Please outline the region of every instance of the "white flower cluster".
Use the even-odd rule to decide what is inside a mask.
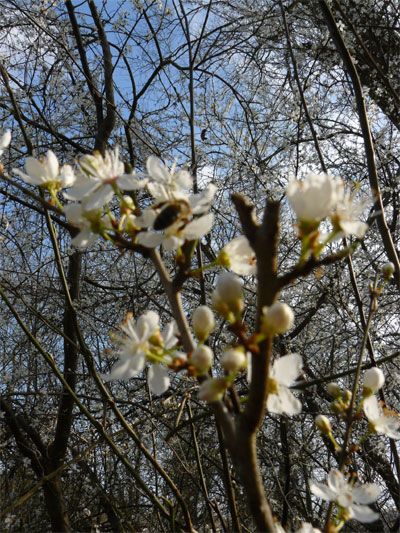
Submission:
[[[289,182],[286,190],[287,198],[299,221],[300,230],[315,230],[321,221],[329,217],[333,225],[336,236],[343,235],[347,236],[354,235],[359,238],[363,237],[369,225],[360,221],[359,218],[365,206],[365,202],[357,203],[352,196],[345,188],[342,180],[326,174],[308,174],[303,181],[294,179]]]
[[[376,501],[380,493],[380,487],[372,482],[357,486],[352,483],[347,481],[343,474],[338,470],[333,469],[328,473],[327,485],[314,481],[310,482],[310,490],[316,496],[326,501],[334,502],[341,508],[340,518],[345,522],[353,518],[363,523],[369,523],[378,519],[379,515],[370,509],[367,505]]]
[[[120,326],[123,335],[118,335],[115,339],[119,346],[117,353],[119,358],[113,367],[110,374],[102,376],[104,381],[119,380],[127,380],[139,374],[144,368],[147,361],[151,363],[148,373],[148,381],[149,389],[156,395],[160,395],[168,389],[170,382],[166,366],[173,365],[175,361],[180,364],[185,361],[185,355],[177,349],[178,340],[176,334],[176,327],[174,322],[169,323],[161,333],[159,322],[159,315],[153,311],[148,311],[135,321],[132,316],[128,316]]]
[[[77,162],[75,170],[69,165],[60,166],[56,156],[52,151],[48,151],[46,156],[41,161],[29,156],[25,163],[25,172],[14,170],[27,183],[38,186],[49,191],[53,201],[64,211],[70,223],[80,230],[72,241],[73,247],[86,248],[100,235],[106,237],[110,230],[124,232],[138,244],[148,247],[155,247],[161,244],[167,249],[175,250],[187,240],[196,240],[210,231],[213,223],[213,216],[209,211],[217,188],[211,183],[202,193],[192,194],[186,191],[192,187],[192,178],[186,170],[169,169],[157,158],[152,156],[147,159],[147,175],[141,178],[133,171],[126,174],[124,163],[120,160],[118,147],[102,155],[98,152],[82,156]],[[146,188],[154,200],[154,204],[148,208],[139,216],[135,215],[136,207],[132,198],[124,193],[141,190]],[[119,197],[121,217],[118,221],[108,206],[115,196]],[[65,206],[61,205],[57,195],[61,189],[70,189],[63,193],[64,198],[73,202]],[[6,144],[8,138],[6,133],[0,141],[0,151]]]

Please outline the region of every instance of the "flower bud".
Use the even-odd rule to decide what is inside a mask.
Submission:
[[[392,262],[388,262],[383,265],[381,270],[382,272],[382,274],[385,280],[388,281],[392,278],[395,271],[395,266]]]
[[[195,334],[199,341],[204,342],[208,337],[215,327],[215,322],[214,315],[211,309],[207,306],[203,305],[198,307],[194,312],[192,316],[192,321],[193,327]]]
[[[316,427],[320,430],[322,434],[328,435],[331,431],[332,429],[331,424],[329,420],[326,416],[322,415],[318,415],[315,419],[315,423]]]
[[[198,394],[199,399],[208,402],[214,402],[221,399],[227,387],[226,379],[222,378],[209,378],[203,382],[200,386]]]
[[[124,195],[121,200],[120,207],[120,209],[122,214],[129,214],[135,209],[135,205],[133,200],[130,196],[126,195]]]
[[[333,382],[332,382],[327,385],[327,391],[330,396],[336,399],[340,398],[342,395],[342,390],[338,384]]]
[[[232,348],[227,350],[222,354],[221,363],[225,371],[230,372],[236,372],[242,368],[246,367],[246,355],[241,349],[237,348]]]
[[[374,367],[367,370],[364,375],[364,381],[363,396],[369,396],[376,393],[380,389],[382,388],[385,382],[385,378],[383,372],[378,367]]]
[[[216,311],[229,320],[232,315],[235,317],[240,314],[243,310],[244,305],[242,283],[240,279],[236,275],[226,272],[225,272],[218,277],[216,288],[213,292],[212,297],[212,303]]]
[[[261,328],[261,332],[267,335],[272,335],[281,334],[287,331],[292,327],[294,320],[294,315],[292,309],[287,304],[280,302],[275,302],[272,306],[263,308],[263,314]]]
[[[218,277],[217,282],[216,289],[218,293],[220,298],[225,301],[228,305],[242,299],[243,297],[243,292],[242,283],[239,277],[233,274],[228,272],[224,272]]]
[[[199,345],[193,352],[191,358],[191,363],[201,375],[207,372],[211,366],[213,362],[213,354],[212,349],[205,345]]]

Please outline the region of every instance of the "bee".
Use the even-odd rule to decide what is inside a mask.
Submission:
[[[176,200],[174,201],[165,203],[162,207],[162,209],[154,221],[153,226],[154,230],[163,230],[167,228],[179,220],[187,220],[187,219],[191,212],[189,204],[184,200]]]

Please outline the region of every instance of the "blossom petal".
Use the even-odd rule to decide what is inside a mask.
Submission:
[[[162,233],[158,233],[151,231],[143,231],[138,234],[136,238],[136,243],[143,246],[150,248],[154,248],[158,246],[162,243],[163,239],[163,235]]]
[[[212,213],[203,216],[190,222],[184,229],[183,232],[184,235],[187,240],[195,240],[203,236],[211,231],[214,220],[214,217]]]
[[[39,185],[43,184],[46,180],[46,173],[44,168],[42,164],[36,159],[32,157],[28,157],[25,162],[25,168],[26,172],[35,184]]]
[[[125,381],[133,377],[139,373],[143,369],[145,360],[144,356],[139,355],[128,359],[120,359],[113,367],[110,374],[101,376],[104,381],[119,380]]]
[[[339,494],[342,492],[348,491],[348,484],[345,479],[344,475],[338,470],[333,469],[329,472],[327,481],[328,487],[337,494]]]
[[[312,493],[316,496],[326,501],[334,501],[336,497],[336,493],[331,490],[327,485],[318,482],[312,481],[309,486]]]
[[[167,169],[163,163],[160,159],[154,156],[150,156],[146,162],[146,166],[148,174],[155,180],[159,182],[167,182],[169,179],[169,173]]]
[[[46,169],[48,172],[48,177],[52,179],[54,179],[58,176],[59,172],[59,165],[58,160],[56,156],[53,151],[49,150],[47,153],[46,158]]]
[[[360,522],[364,523],[368,523],[373,522],[379,519],[379,514],[375,512],[367,506],[361,505],[352,505],[351,508],[352,513],[354,518]]]
[[[88,211],[101,208],[106,204],[111,201],[114,195],[114,192],[110,184],[101,187],[95,192],[89,196],[85,205],[85,210],[89,210]]]
[[[116,182],[120,189],[128,191],[135,190],[143,189],[148,182],[147,178],[142,180],[138,179],[133,175],[126,174],[119,177]]]
[[[302,370],[303,365],[301,356],[295,353],[293,354],[289,354],[279,358],[274,363],[272,368],[271,377],[277,380],[281,384],[286,386],[290,386],[297,378],[300,374]]]
[[[365,414],[370,421],[371,421],[375,420],[379,418],[381,414],[381,410],[379,407],[378,401],[376,397],[377,396],[370,396],[364,400],[363,403],[363,409]]]
[[[294,396],[288,388],[284,386],[280,386],[278,394],[269,394],[267,401],[267,408],[269,412],[276,414],[286,414],[290,416],[298,414],[301,412],[302,406],[301,402]]]
[[[164,393],[169,387],[170,383],[170,379],[167,371],[165,367],[161,365],[156,364],[151,366],[148,372],[148,382],[149,388],[152,393],[156,395],[160,395]]]
[[[369,504],[375,502],[378,498],[381,492],[380,488],[377,484],[373,483],[366,483],[353,489],[353,498],[356,503],[361,504]]]
[[[86,249],[87,248],[97,240],[97,235],[93,234],[89,228],[85,228],[80,231],[71,241],[71,245],[76,248],[82,249]]]

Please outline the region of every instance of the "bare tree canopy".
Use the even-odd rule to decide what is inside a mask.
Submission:
[[[399,260],[400,146],[400,7],[395,0],[172,0],[0,0],[0,304],[1,532],[150,532],[183,531],[299,533],[353,531],[396,532],[400,527],[400,404],[400,264]]]

